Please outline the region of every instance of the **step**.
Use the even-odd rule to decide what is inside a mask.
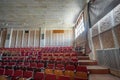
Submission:
[[[95,65],[97,66],[87,66],[87,68],[91,75],[92,74],[109,74],[110,72],[111,71],[107,68],[101,66]]]
[[[93,60],[78,60],[78,64],[81,65],[97,65],[97,62]]]
[[[89,57],[90,56],[78,56],[78,60],[90,60]]]
[[[120,80],[120,78],[110,74],[90,74],[89,76],[89,80]]]

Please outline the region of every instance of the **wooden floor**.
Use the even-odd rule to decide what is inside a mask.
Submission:
[[[109,69],[98,65],[90,66],[91,65],[87,66],[87,68],[91,75],[92,74],[109,74],[110,73]]]
[[[89,76],[89,80],[120,80],[120,78],[117,77],[109,74],[90,74]]]
[[[81,65],[97,65],[97,62],[93,60],[78,60],[78,63]]]

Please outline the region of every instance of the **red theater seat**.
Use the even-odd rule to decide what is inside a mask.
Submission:
[[[13,75],[12,80],[19,80],[17,79],[23,76],[23,71],[21,70],[16,70]]]
[[[23,78],[32,78],[33,72],[34,71],[25,71],[23,74]]]
[[[86,66],[77,66],[76,71],[79,72],[86,72],[87,74],[88,71]]]
[[[45,68],[44,67],[44,63],[38,63],[37,65],[37,69]]]
[[[34,80],[44,80],[44,73],[38,72],[36,72],[34,76]]]
[[[84,80],[84,79],[87,80],[88,78],[88,72],[86,66],[77,66],[76,71],[76,77],[77,77]]]
[[[52,74],[46,74],[45,79],[46,80],[56,80],[56,75]]]
[[[31,63],[30,64],[30,65],[29,69],[33,69],[32,70],[37,68],[37,63],[33,62]]]
[[[0,68],[0,75],[3,75],[4,73],[4,69],[2,68]]]
[[[75,77],[74,80],[89,80],[87,79],[82,79],[78,77]]]
[[[55,68],[56,69],[60,70],[64,70],[64,65],[62,64],[57,64]]]
[[[70,80],[70,77],[66,76],[59,76],[58,80]]]
[[[73,70],[75,70],[75,66],[73,65],[66,65],[65,70],[75,71]]]
[[[9,69],[5,69],[5,75],[8,76],[12,76],[14,71],[15,70]]]
[[[54,64],[48,64],[47,67],[49,69],[53,69],[54,68]]]

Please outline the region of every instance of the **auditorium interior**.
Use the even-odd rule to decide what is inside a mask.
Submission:
[[[0,0],[0,80],[120,80],[120,0]]]

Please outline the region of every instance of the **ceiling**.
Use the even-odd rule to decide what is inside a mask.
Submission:
[[[75,23],[80,12],[87,1],[88,0],[0,0],[0,27],[73,27]]]

